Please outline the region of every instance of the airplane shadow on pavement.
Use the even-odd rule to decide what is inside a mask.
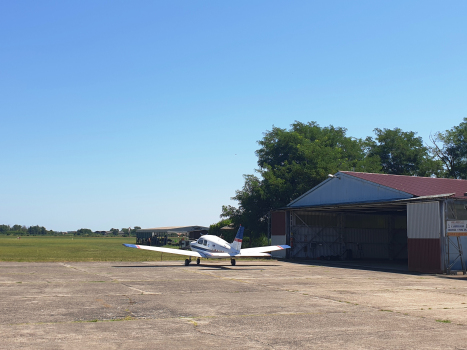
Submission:
[[[203,264],[197,265],[195,263],[188,266],[188,267],[201,269],[205,270],[210,269],[226,269],[231,270],[229,269],[238,270],[262,270],[266,267],[273,266],[281,266],[279,265],[250,265],[252,264],[246,265],[236,265],[235,267],[231,266],[223,265],[207,265]],[[159,264],[161,265],[136,265],[114,266],[111,267],[118,268],[165,268],[169,267],[174,268],[186,268],[186,266],[182,264],[178,265],[165,265]],[[249,267],[262,267],[260,268],[252,269]]]

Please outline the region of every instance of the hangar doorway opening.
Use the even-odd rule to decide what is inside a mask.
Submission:
[[[384,211],[376,211],[372,213],[358,212],[340,212],[326,213],[307,210],[293,210],[289,212],[290,242],[291,248],[289,254],[292,259],[348,260],[380,260],[391,261],[407,265],[408,256],[407,241],[407,211],[404,205],[403,209],[390,212]]]
[[[378,260],[382,262],[403,262],[409,271],[425,273],[448,273],[458,265],[466,273],[463,250],[466,244],[462,240],[467,234],[467,188],[467,181],[464,180],[350,172],[338,172],[291,202],[286,206],[271,213],[271,244],[288,244],[293,248],[274,256],[295,259],[354,260]]]

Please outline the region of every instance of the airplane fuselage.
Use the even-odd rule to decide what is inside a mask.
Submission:
[[[190,246],[191,250],[196,252],[203,253],[222,253],[220,252],[226,253],[230,255],[234,255],[239,253],[239,251],[232,248],[228,242],[217,236],[211,235],[204,235],[196,241],[190,242]]]

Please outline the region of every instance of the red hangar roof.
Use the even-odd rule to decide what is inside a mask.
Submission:
[[[450,193],[454,193],[454,197],[459,198],[466,198],[463,194],[467,192],[467,180],[463,180],[442,178],[420,177],[399,175],[395,175],[371,173],[366,173],[346,171],[339,171],[342,173],[387,187],[411,194],[418,197],[423,196],[438,195]]]

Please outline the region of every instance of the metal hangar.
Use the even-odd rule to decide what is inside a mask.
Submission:
[[[462,250],[462,243],[467,244],[467,180],[448,179],[340,171],[307,192],[279,210],[271,212],[271,236],[272,244],[289,244],[292,248],[286,252],[276,253],[276,257],[301,259],[391,261],[407,264],[408,271],[431,273],[451,272],[451,270],[466,270]]]

